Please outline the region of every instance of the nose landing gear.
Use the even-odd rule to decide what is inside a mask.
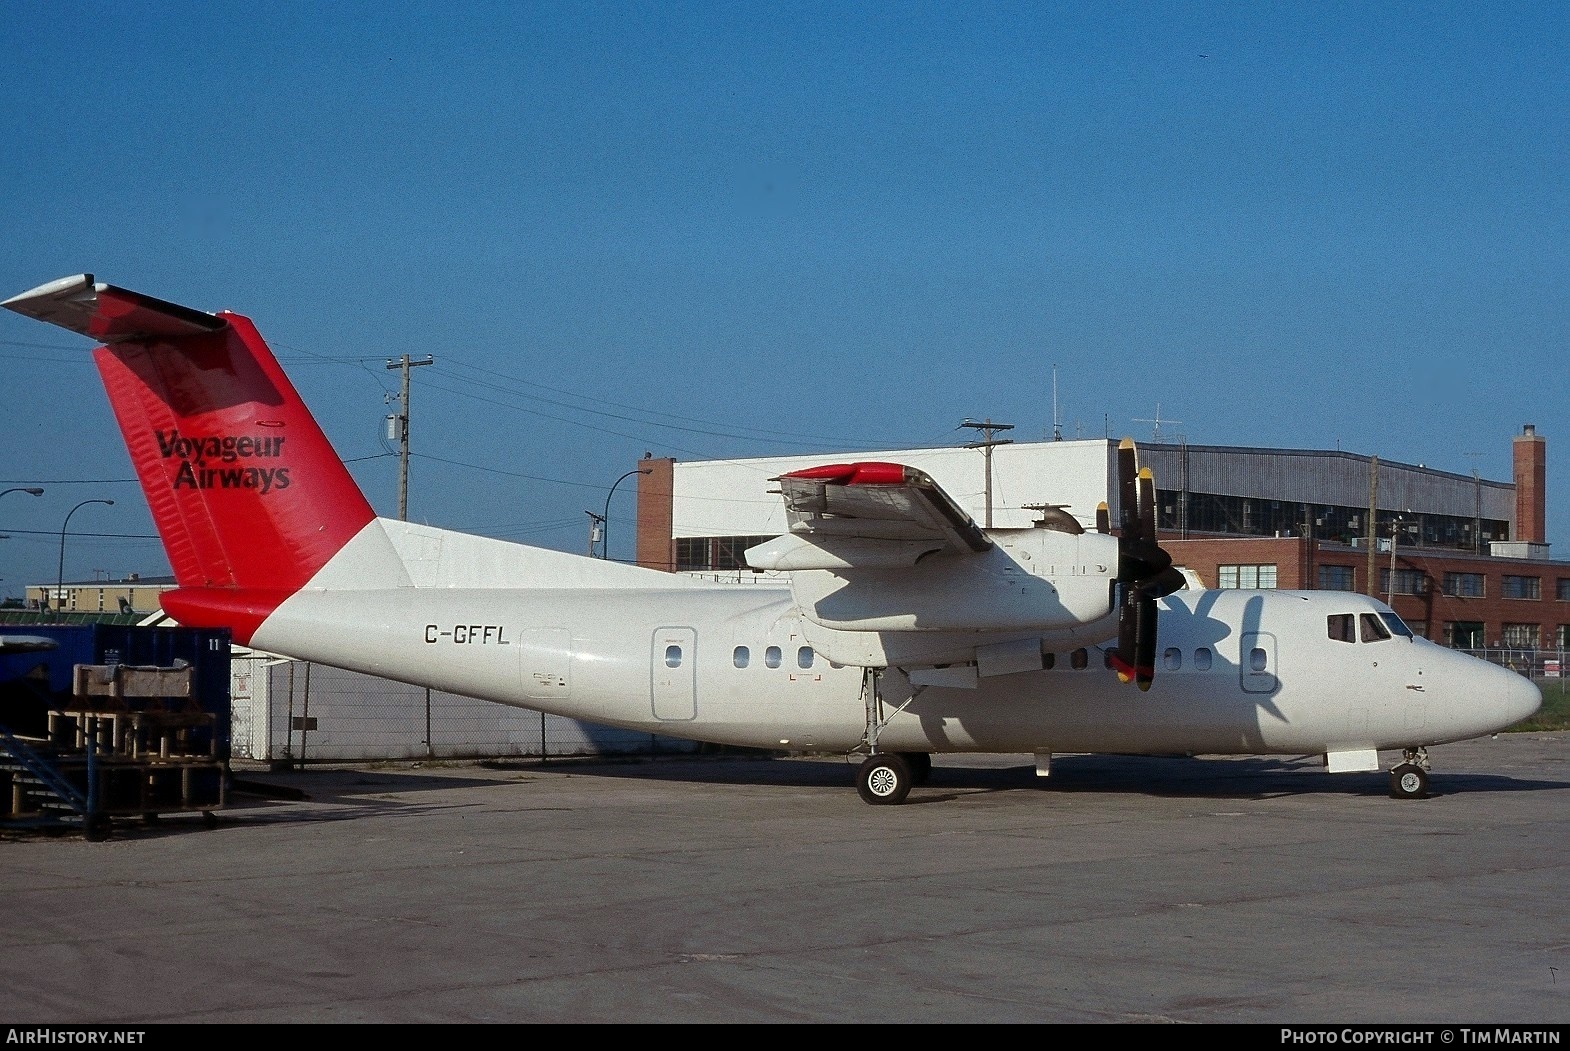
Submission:
[[[1400,799],[1420,799],[1428,797],[1428,775],[1430,763],[1425,747],[1405,749],[1403,756],[1403,761],[1390,771],[1390,797]]]

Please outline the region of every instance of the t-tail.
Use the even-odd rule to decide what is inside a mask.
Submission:
[[[249,318],[228,312],[205,313],[96,281],[91,274],[57,280],[14,297],[0,305],[101,341],[94,357],[176,579],[177,589],[164,595],[164,610],[184,625],[230,628],[242,644],[281,602],[303,587],[376,516]]]

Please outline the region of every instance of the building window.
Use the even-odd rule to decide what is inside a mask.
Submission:
[[[1501,595],[1505,598],[1524,599],[1540,599],[1540,578],[1534,576],[1508,575],[1502,577]]]
[[[1422,570],[1412,569],[1396,569],[1393,575],[1394,588],[1392,592],[1392,572],[1388,569],[1381,569],[1380,574],[1380,591],[1386,594],[1416,595],[1424,593],[1423,586],[1425,575]]]
[[[1537,649],[1539,642],[1539,628],[1537,624],[1507,623],[1502,626],[1502,642],[1506,647],[1529,649]]]
[[[1556,582],[1556,599],[1563,601],[1570,601],[1570,578],[1558,578]]]
[[[1445,644],[1456,648],[1475,649],[1484,647],[1484,626],[1482,622],[1445,622],[1444,631]]]
[[[747,535],[717,537],[676,537],[676,552],[677,570],[681,572],[737,570],[749,568],[745,559],[746,550],[773,538],[769,536]]]
[[[1444,576],[1443,589],[1445,595],[1457,597],[1481,597],[1485,596],[1484,577],[1481,573],[1446,572]]]
[[[1355,591],[1354,570],[1352,566],[1320,565],[1318,569],[1318,586],[1320,590]]]
[[[1273,564],[1257,564],[1253,565],[1218,565],[1218,586],[1223,589],[1274,589],[1277,585],[1277,566]]]
[[[1570,647],[1570,625],[1563,624],[1556,626],[1555,635],[1555,648],[1562,650]]]

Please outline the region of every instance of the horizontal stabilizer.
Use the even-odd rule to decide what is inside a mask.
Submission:
[[[220,317],[103,283],[95,283],[92,274],[83,274],[50,282],[4,301],[0,305],[21,314],[88,336],[105,344],[175,338],[216,332],[226,327],[227,321]]]

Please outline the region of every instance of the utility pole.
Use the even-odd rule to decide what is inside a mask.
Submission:
[[[586,510],[589,521],[587,557],[594,557],[596,547],[601,538],[605,518],[595,512]]]
[[[967,444],[966,448],[982,448],[984,452],[985,474],[985,527],[991,529],[993,524],[993,494],[992,449],[995,445],[1012,444],[1012,439],[993,439],[993,433],[997,431],[1013,430],[1013,425],[996,423],[988,419],[982,422],[976,422],[966,418],[960,426],[979,430],[983,436],[983,440]]]
[[[1398,540],[1398,533],[1404,521],[1404,516],[1396,515],[1392,523],[1390,545],[1391,543],[1389,578],[1387,585],[1386,604],[1393,607],[1393,599],[1395,583],[1397,546]]]
[[[1373,455],[1370,459],[1369,475],[1368,522],[1366,531],[1367,541],[1365,593],[1376,598],[1378,593],[1375,575],[1375,561],[1377,542],[1377,527],[1376,523],[1378,486],[1378,457]]]
[[[400,461],[398,499],[398,520],[407,520],[407,504],[410,415],[410,371],[412,367],[433,364],[433,358],[429,355],[423,360],[413,362],[408,354],[404,354],[397,361],[389,360],[386,365],[387,370],[401,369],[400,412],[387,417],[389,439],[398,441],[400,446]]]
[[[1475,462],[1483,455],[1474,451],[1463,454],[1475,461],[1472,470],[1474,486],[1474,496],[1473,549],[1475,553],[1479,554],[1483,553],[1481,527],[1481,510],[1482,509],[1480,475]]]

